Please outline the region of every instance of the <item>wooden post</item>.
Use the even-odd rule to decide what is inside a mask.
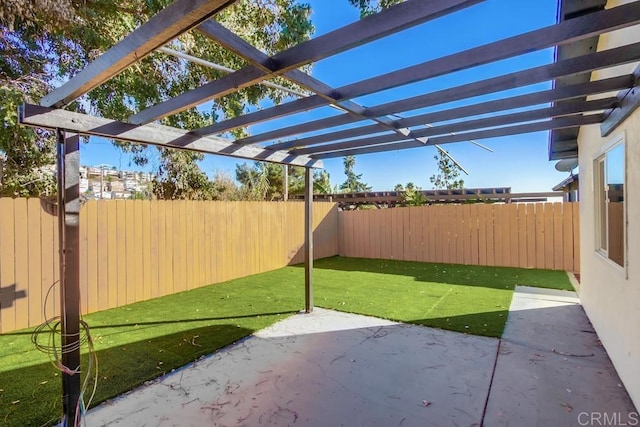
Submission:
[[[80,193],[79,188],[79,139],[77,135],[67,138],[66,133],[58,128],[57,133],[58,148],[57,153],[58,172],[58,218],[60,258],[60,284],[62,364],[70,370],[62,373],[63,409],[64,415],[63,426],[79,425],[80,418],[79,403],[81,388],[80,361],[80,319],[79,224]]]
[[[313,169],[308,166],[305,170],[305,312],[309,313],[313,311],[313,178]]]

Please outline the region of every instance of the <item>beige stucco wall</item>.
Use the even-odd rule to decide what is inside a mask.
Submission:
[[[640,198],[640,108],[608,137],[601,138],[599,126],[586,126],[581,129],[578,140],[579,146],[581,257],[581,278],[580,297],[587,313],[636,406],[640,407]],[[601,149],[621,136],[625,137],[626,173],[626,190],[625,201],[627,213],[627,270],[623,269],[597,253],[595,240],[594,159],[602,153]],[[640,40],[640,28],[637,26],[601,36],[598,50],[604,50]],[[635,63],[619,67],[615,71],[605,70],[593,73],[593,80],[605,78],[621,72],[630,73],[639,65]],[[606,7],[612,7],[632,1],[610,0]]]

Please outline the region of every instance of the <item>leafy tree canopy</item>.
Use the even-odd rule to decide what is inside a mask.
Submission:
[[[0,195],[37,195],[53,183],[52,177],[44,179],[41,167],[52,163],[54,141],[50,132],[36,131],[17,126],[16,107],[23,102],[36,102],[54,87],[80,71],[90,62],[172,1],[168,0],[128,0],[115,2],[108,0],[35,0],[31,2],[5,0],[0,11],[0,115],[0,152],[5,157]],[[221,77],[221,72],[169,56],[155,51],[68,107],[72,109],[121,120],[140,110]],[[283,50],[309,38],[314,29],[310,21],[310,6],[295,0],[242,0],[217,15],[216,19],[255,46],[270,54]],[[196,163],[203,156],[196,153],[177,154],[162,148],[155,195],[162,197],[206,197],[210,183]],[[214,121],[238,115],[267,97],[278,103],[287,95],[280,91],[263,86],[253,86],[216,100],[207,108],[191,109],[162,120],[163,124],[184,128],[201,127]],[[236,70],[245,65],[244,61],[192,30],[171,43],[173,48]],[[145,165],[152,149],[138,145],[117,143],[123,150],[133,153],[136,163]],[[287,81],[277,81],[282,85],[292,87]],[[243,136],[243,131],[234,131],[235,136]]]
[[[378,12],[381,10],[399,3],[403,2],[405,0],[349,0],[351,4],[360,9],[361,17],[367,16]]]
[[[446,151],[438,150],[438,154],[434,156],[437,164],[438,172],[430,177],[430,181],[433,185],[433,189],[460,189],[464,188],[464,180],[460,178],[461,168],[451,160]]]
[[[20,127],[17,122],[17,106],[24,102],[37,103],[42,96],[83,69],[86,65],[169,4],[172,0],[31,0],[2,0],[0,11],[0,153],[0,196],[20,196],[50,194],[55,191],[54,177],[42,167],[53,164],[55,141],[51,132]],[[121,120],[138,111],[220,77],[221,72],[160,53],[154,52],[69,106],[69,109]],[[283,50],[309,38],[314,29],[310,19],[310,5],[297,0],[241,0],[216,16],[218,21],[255,46],[269,54]],[[140,145],[115,142],[123,151],[131,153],[136,164],[143,165],[158,151],[160,159],[155,172],[158,178],[153,187],[155,196],[165,198],[213,198],[221,196],[215,190],[216,186],[198,166],[201,154],[189,152],[178,154],[167,149],[148,148]],[[195,128],[241,114],[265,98],[270,98],[276,103],[281,102],[287,95],[275,89],[259,85],[250,87],[216,100],[204,108],[193,108],[162,120],[163,124],[184,128]],[[171,43],[171,47],[236,70],[247,64],[242,60],[193,30]],[[349,0],[365,16],[402,0]],[[276,79],[277,84],[293,87],[287,80]],[[231,132],[236,137],[245,136],[241,129]]]
[[[278,164],[259,162],[254,162],[253,164],[243,163],[236,166],[236,179],[241,185],[240,190],[244,198],[250,200],[282,200],[284,193],[284,166]],[[304,176],[305,172],[303,167],[287,166],[288,170],[288,193],[292,195],[295,194],[301,194],[304,190]]]

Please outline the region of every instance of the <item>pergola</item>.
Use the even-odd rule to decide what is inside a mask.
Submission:
[[[58,205],[65,214],[59,216],[61,296],[63,345],[73,347],[79,336],[79,135],[92,135],[132,142],[305,167],[305,311],[313,309],[312,169],[323,167],[322,159],[419,147],[549,130],[577,132],[581,125],[601,124],[604,133],[624,119],[638,102],[637,88],[640,72],[594,81],[589,78],[592,71],[640,60],[640,42],[600,52],[590,48],[580,56],[563,55],[553,63],[378,105],[362,106],[352,99],[555,46],[567,49],[608,32],[640,23],[640,1],[605,10],[602,1],[564,3],[578,5],[572,13],[562,14],[557,24],[335,88],[299,70],[303,66],[476,4],[484,0],[410,0],[271,56],[266,55],[215,21],[214,15],[235,0],[177,0],[99,57],[67,82],[44,97],[39,105],[24,104],[20,110],[20,124],[56,130],[58,137]],[[64,107],[154,51],[163,49],[167,43],[184,33],[193,30],[198,31],[251,64],[225,76],[136,113],[125,122],[68,111]],[[309,91],[311,95],[279,105],[224,120],[199,129],[178,129],[154,123],[160,119],[269,79],[278,75]],[[333,104],[340,114],[234,140],[214,136],[238,128]],[[428,113],[410,115],[410,111],[554,80],[554,88],[451,108],[437,108]],[[80,376],[64,373],[63,378],[64,413],[68,420],[75,419],[80,388]],[[80,349],[62,355],[65,366],[80,366]],[[555,149],[552,158],[576,157],[573,150]],[[327,129],[326,133],[304,136],[309,133]],[[587,101],[588,95],[606,95]],[[365,121],[368,125],[347,127]],[[528,108],[515,114],[509,110]],[[584,76],[575,82],[571,76]],[[295,135],[301,136],[276,142]]]

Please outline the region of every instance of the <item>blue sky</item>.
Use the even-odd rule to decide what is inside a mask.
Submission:
[[[312,75],[333,87],[337,87],[466,49],[539,28],[555,23],[557,0],[516,1],[510,0],[488,0],[469,8],[318,62],[313,66]],[[548,131],[522,135],[480,140],[478,142],[491,148],[494,152],[488,152],[467,142],[448,144],[444,146],[469,173],[463,177],[467,187],[511,187],[513,192],[548,191],[569,175],[565,172],[557,172],[547,157]],[[432,188],[428,178],[436,172],[434,146],[400,151],[364,155],[356,157],[356,171],[375,190],[389,190],[399,183],[412,182],[426,189]],[[542,51],[394,89],[354,100],[366,106],[373,106],[395,100],[533,67],[553,61],[553,49]],[[309,0],[313,10],[312,18],[317,36],[358,20],[358,11],[346,0]],[[128,155],[121,152],[104,139],[92,138],[91,142],[81,147],[81,163],[87,165],[106,163],[124,169],[135,169]],[[327,107],[253,126],[249,131],[254,134],[312,119],[338,114],[337,110]],[[207,156],[201,167],[210,175],[221,171],[233,176],[237,160],[220,156]],[[325,167],[330,174],[333,185],[344,181],[342,158],[325,160]],[[496,98],[530,92],[542,88],[550,88],[550,82],[475,99],[473,103]],[[429,111],[422,108],[402,115],[410,116]],[[445,107],[454,107],[464,103],[451,103]],[[158,159],[151,159],[152,165]]]

